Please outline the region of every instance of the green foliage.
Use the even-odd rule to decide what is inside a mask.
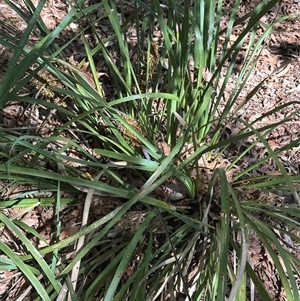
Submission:
[[[40,1],[37,8],[28,0],[25,7],[18,7],[10,1],[6,1],[29,25],[18,41],[1,21],[0,44],[13,50],[13,57],[0,84],[0,109],[13,99],[21,103],[36,104],[65,117],[65,122],[46,138],[39,134],[17,134],[19,129],[1,128],[0,149],[2,160],[0,167],[0,179],[10,184],[22,184],[36,187],[29,194],[58,193],[56,198],[27,198],[29,192],[1,202],[1,209],[16,206],[32,209],[31,206],[53,204],[59,213],[62,204],[80,202],[75,198],[60,198],[61,190],[75,195],[92,189],[101,195],[124,199],[123,203],[106,215],[68,238],[58,239],[61,230],[58,225],[55,243],[41,249],[34,247],[23,232],[24,230],[41,239],[38,233],[16,219],[10,219],[0,212],[1,224],[13,231],[26,248],[22,256],[17,256],[9,245],[2,245],[1,267],[6,270],[19,270],[30,282],[39,296],[38,300],[63,300],[69,290],[69,300],[137,300],[176,299],[179,292],[187,295],[188,300],[248,300],[247,293],[250,279],[263,300],[272,300],[252,266],[247,253],[250,235],[256,234],[270,255],[278,272],[288,300],[300,299],[295,275],[299,275],[299,259],[283,248],[274,232],[289,236],[299,244],[300,238],[288,231],[299,230],[300,207],[293,205],[276,206],[258,199],[247,199],[247,190],[254,188],[267,191],[288,190],[299,203],[296,185],[300,178],[288,175],[277,156],[286,149],[294,147],[299,140],[273,152],[265,138],[277,126],[293,118],[294,113],[276,124],[258,127],[261,117],[250,124],[236,117],[236,113],[260,88],[261,84],[252,89],[237,109],[235,105],[253,70],[264,41],[272,30],[275,20],[257,40],[255,33],[261,19],[279,0],[262,1],[244,18],[236,19],[241,1],[235,1],[230,13],[222,10],[222,1],[196,1],[192,7],[189,1],[152,1],[148,4],[137,0],[130,16],[126,15],[122,2],[105,0],[85,8],[82,1],[78,1],[53,31],[49,31],[39,15],[46,1]],[[22,89],[36,78],[41,70],[49,73],[61,82],[62,86],[48,86],[52,92],[72,101],[67,108],[51,101],[22,94]],[[204,179],[197,162],[221,158],[229,147],[254,135],[257,139],[226,168],[207,169]],[[136,204],[141,204],[143,218],[139,226],[129,239],[111,238],[120,220],[125,219]],[[259,142],[268,150],[268,155],[248,168],[235,174],[231,183],[226,176],[238,161]],[[98,171],[116,185],[82,179],[76,170],[66,166],[67,175],[60,170],[49,171],[49,166],[57,166],[66,162],[73,162]],[[67,62],[64,51],[75,39],[81,39],[91,71],[88,77],[82,68],[84,61],[76,67]],[[182,184],[189,203],[187,209],[169,197],[159,199],[157,190],[169,181]],[[115,91],[114,99],[106,99],[97,72],[95,54],[101,55]],[[245,39],[249,40],[244,62],[226,103],[222,106],[222,96],[233,73],[238,55]],[[280,175],[248,179],[249,172],[271,158],[276,162]],[[96,23],[88,16],[99,9],[105,12],[99,19],[108,18],[113,33],[102,41],[97,32]],[[75,37],[64,45],[57,45],[55,40],[69,25],[84,20],[87,25]],[[97,276],[85,287],[73,288],[68,275],[80,260],[79,277],[85,277],[92,271],[97,271]],[[230,118],[240,121],[246,127],[227,140],[222,139],[223,126]],[[59,252],[86,236],[85,245],[68,261],[63,261]],[[137,23],[137,59],[133,60],[126,30]],[[142,186],[138,189],[120,175],[120,168],[142,180]],[[243,31],[231,45],[230,40],[234,27],[246,21]],[[91,137],[96,146],[91,153],[88,143],[83,147],[79,137]],[[170,149],[170,154],[164,153],[158,146],[158,135]],[[162,41],[154,41],[155,21],[162,32]],[[96,41],[93,46],[85,37],[87,30],[94,33]],[[79,154],[77,159],[65,154],[71,147]],[[40,41],[32,46],[29,37],[33,32]],[[221,27],[221,20],[228,13],[227,27]],[[118,62],[112,55],[111,44],[119,54]],[[166,242],[157,242],[159,228]],[[135,266],[128,277],[124,276],[132,262]],[[267,116],[282,109],[278,106],[263,116]],[[95,258],[91,250],[100,250]],[[69,131],[75,138],[67,139]],[[96,159],[95,154],[100,155],[102,160]],[[289,229],[278,227],[286,224]],[[222,49],[217,48],[222,40]],[[191,151],[185,156],[187,147]],[[275,226],[271,220],[279,221]]]

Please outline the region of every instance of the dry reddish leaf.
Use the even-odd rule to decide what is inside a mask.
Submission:
[[[169,145],[166,142],[162,141],[157,143],[158,145],[158,147],[162,154],[166,156],[167,155],[169,154],[171,150]]]

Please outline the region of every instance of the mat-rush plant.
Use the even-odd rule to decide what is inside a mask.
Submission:
[[[104,0],[87,8],[81,7],[84,2],[79,0],[53,32],[49,32],[39,15],[45,1],[41,1],[36,9],[30,1],[26,1],[27,8],[19,8],[9,1],[5,1],[30,25],[17,44],[12,32],[4,29],[0,34],[0,43],[15,52],[0,86],[0,103],[2,107],[13,98],[21,103],[38,104],[67,117],[68,121],[55,130],[49,138],[23,133],[24,129],[1,129],[1,180],[10,185],[29,184],[36,199],[24,198],[29,192],[1,202],[1,207],[22,206],[30,210],[35,205],[54,205],[57,209],[57,226],[54,244],[49,245],[37,231],[30,228],[16,216],[8,218],[1,212],[0,220],[25,247],[20,255],[10,244],[2,244],[1,266],[3,270],[19,270],[29,281],[40,300],[63,300],[68,290],[70,300],[174,300],[182,296],[188,300],[250,300],[255,292],[264,300],[273,300],[256,273],[246,251],[250,234],[258,237],[272,259],[288,301],[300,299],[295,275],[299,275],[299,260],[281,245],[278,233],[299,243],[299,238],[291,230],[299,231],[299,208],[295,205],[275,206],[250,197],[247,189],[254,188],[262,190],[290,190],[297,202],[298,198],[294,185],[300,178],[288,176],[277,156],[283,151],[296,145],[298,141],[273,152],[264,138],[277,126],[294,116],[262,128],[256,127],[257,120],[250,124],[244,121],[245,128],[229,139],[222,140],[222,125],[235,117],[235,104],[253,69],[262,44],[272,29],[272,25],[267,28],[261,37],[255,37],[260,18],[279,1],[263,1],[245,17],[237,20],[236,15],[241,1],[234,2],[231,11],[224,12],[221,1],[195,1],[192,7],[187,0],[182,5],[174,1],[153,1],[149,4],[136,0],[131,15],[125,14],[126,8],[114,1]],[[87,190],[86,205],[93,192],[105,199],[109,196],[121,201],[116,209],[68,238],[60,240],[60,206],[65,203],[77,201],[59,197],[61,191],[73,192],[75,196]],[[89,26],[74,38],[82,39],[93,78],[92,82],[80,68],[72,66],[64,60],[64,49],[72,43],[60,47],[53,43],[58,34],[71,22],[76,22],[81,18],[88,20]],[[63,83],[64,87],[51,87],[57,94],[72,97],[73,103],[68,110],[50,102],[18,93],[43,67]],[[228,147],[256,134],[257,141],[235,157],[226,169],[205,169],[204,175],[197,162],[223,158]],[[268,149],[268,156],[247,169],[235,174],[230,184],[226,175],[259,141]],[[113,100],[104,99],[93,56],[100,52],[105,61],[111,81],[117,92]],[[96,22],[106,17],[115,33],[104,41],[99,38],[96,46],[91,46],[84,38],[85,30],[93,30],[97,35]],[[236,59],[243,43],[247,38],[248,46],[244,62],[226,104],[222,105],[222,96],[233,71]],[[248,178],[251,171],[271,158],[275,161],[281,174],[275,177]],[[107,182],[82,179],[66,162],[76,162],[98,171]],[[133,24],[137,24],[137,50],[140,66],[131,58],[126,29]],[[83,238],[85,243],[70,260],[63,260],[66,248]],[[234,26],[244,21],[246,25],[234,44],[229,45]],[[38,238],[46,244],[45,248],[34,247],[23,231]],[[136,187],[122,175],[124,171],[141,179],[141,187]],[[100,19],[92,22],[87,15],[99,9],[106,12]],[[171,147],[169,154],[163,153],[158,146],[158,136]],[[163,34],[160,41],[152,41],[155,21]],[[114,45],[120,55],[120,61],[114,62],[108,45]],[[37,34],[41,41],[36,45],[30,45],[28,36],[32,33]],[[102,159],[96,159],[90,147],[79,139],[97,144],[94,150]],[[159,43],[159,59],[153,60],[153,42]],[[40,193],[57,192],[57,198],[38,198]],[[261,85],[257,85],[249,94],[239,108],[252,98]],[[164,185],[170,182],[185,189],[170,191]],[[70,148],[78,152],[77,160],[67,154]],[[228,15],[227,27],[221,29],[221,19]],[[125,222],[129,236],[125,236],[120,225]],[[130,220],[134,214],[140,218],[136,226]],[[178,196],[187,198],[184,206],[178,202]],[[35,64],[40,66],[26,74],[28,68]],[[55,172],[48,167],[64,165]],[[88,282],[83,281],[91,274],[96,275]],[[158,190],[163,190],[163,197],[159,197]],[[68,131],[76,138],[68,138]],[[78,268],[79,274],[70,273]],[[281,108],[274,108],[268,115]]]

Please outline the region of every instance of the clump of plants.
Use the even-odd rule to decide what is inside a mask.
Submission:
[[[128,12],[126,3],[106,0],[86,6],[78,0],[53,31],[48,30],[40,16],[45,0],[35,7],[29,0],[24,7],[5,0],[29,25],[18,42],[5,23],[1,22],[0,44],[15,52],[0,85],[0,109],[13,99],[22,104],[35,105],[63,117],[49,136],[36,135],[18,134],[18,129],[2,128],[0,173],[3,187],[14,184],[23,185],[29,190],[1,200],[1,208],[23,207],[27,212],[38,206],[52,206],[55,211],[55,227],[51,241],[43,238],[37,229],[32,229],[18,216],[8,217],[3,210],[0,214],[2,226],[14,233],[24,248],[20,250],[5,242],[2,246],[3,270],[19,270],[26,279],[37,299],[48,300],[173,300],[181,298],[188,300],[251,300],[256,292],[263,300],[273,300],[252,264],[248,251],[250,240],[254,235],[267,251],[288,301],[299,299],[299,259],[283,245],[280,237],[287,236],[296,244],[300,240],[294,231],[299,231],[299,198],[295,184],[300,179],[288,175],[278,156],[287,146],[273,151],[265,138],[279,124],[292,119],[292,115],[276,124],[258,127],[260,117],[251,124],[237,117],[237,113],[261,87],[262,83],[254,87],[242,101],[238,100],[254,68],[264,43],[278,19],[267,25],[261,35],[256,36],[260,20],[278,1],[262,1],[247,15],[237,18],[241,1],[234,1],[230,10],[224,10],[224,1],[183,1],[153,1],[149,3],[136,0]],[[62,85],[47,85],[47,89],[71,100],[65,108],[40,94],[23,93],[28,85],[37,84],[38,75],[46,71],[59,80]],[[61,208],[83,203],[82,225],[75,233],[61,240]],[[235,168],[238,162],[260,142],[268,151],[268,155],[247,168]],[[252,193],[254,189],[265,192],[290,191],[295,203],[279,205]],[[81,40],[86,56],[75,65],[70,63],[65,53],[75,40]],[[276,163],[279,172],[274,176],[253,177],[252,170],[271,159]],[[81,24],[80,31],[62,46],[55,41],[72,22]],[[224,139],[225,124],[236,119],[245,126],[235,134]],[[254,142],[233,156],[230,147],[255,136]],[[235,73],[236,61],[245,42],[248,46],[239,73]],[[97,25],[104,21],[110,25],[106,39],[99,37]],[[92,220],[96,197],[104,214]],[[136,42],[131,44],[128,38],[129,27],[136,30]],[[242,24],[242,29],[236,39],[232,41],[233,29]],[[42,240],[43,244],[34,245],[29,236]],[[39,38],[37,44],[29,43],[32,34]],[[113,91],[110,98],[104,90],[108,87]],[[94,41],[87,40],[86,33],[93,34]],[[233,80],[234,86],[228,92],[228,83]],[[90,69],[81,69],[87,61]],[[299,141],[293,141],[288,147],[294,147]],[[159,38],[154,39],[158,28],[160,32]],[[102,70],[97,69],[99,56]],[[266,116],[281,108],[273,108]]]

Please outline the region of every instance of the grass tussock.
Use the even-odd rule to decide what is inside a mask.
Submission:
[[[263,284],[265,280],[254,266],[248,251],[255,237],[272,263],[286,300],[299,300],[299,256],[286,247],[285,240],[299,245],[299,176],[290,176],[279,157],[281,153],[296,146],[299,140],[274,150],[268,143],[267,137],[278,126],[294,118],[296,111],[276,123],[259,126],[260,120],[290,105],[277,106],[249,123],[238,114],[263,86],[264,80],[243,94],[262,50],[275,24],[288,17],[276,17],[257,35],[262,19],[279,1],[262,1],[241,17],[242,1],[232,1],[230,9],[221,1],[135,1],[129,8],[127,3],[106,0],[86,6],[81,0],[69,5],[69,10],[52,31],[48,30],[41,15],[47,1],[39,1],[36,7],[30,0],[21,6],[10,1],[4,1],[27,25],[21,37],[16,37],[7,23],[0,20],[0,45],[11,50],[12,57],[0,82],[0,109],[4,110],[13,101],[32,113],[14,127],[4,126],[0,128],[0,179],[2,196],[0,217],[2,229],[14,236],[16,243],[11,243],[2,236],[1,269],[20,273],[25,281],[18,294],[28,291],[34,300],[221,300],[253,300],[254,295],[264,300],[273,300],[272,292]],[[53,210],[50,219],[38,226],[28,224],[27,213],[38,209]],[[258,144],[266,150],[266,154],[244,168],[241,163]],[[275,163],[277,172],[271,175],[258,174],[257,169],[271,161]],[[233,135],[226,135],[226,125],[234,122],[242,124]],[[276,204],[276,197],[286,191],[294,198],[292,204],[279,197],[281,205]],[[70,48],[76,55],[76,45],[80,45],[80,60],[69,59]],[[62,44],[63,38],[75,23],[79,29]],[[69,209],[75,214],[75,223],[69,223],[65,217]],[[51,233],[47,236],[44,231],[48,221]],[[11,213],[14,208],[24,208],[18,213]],[[33,36],[38,42],[32,43]]]

